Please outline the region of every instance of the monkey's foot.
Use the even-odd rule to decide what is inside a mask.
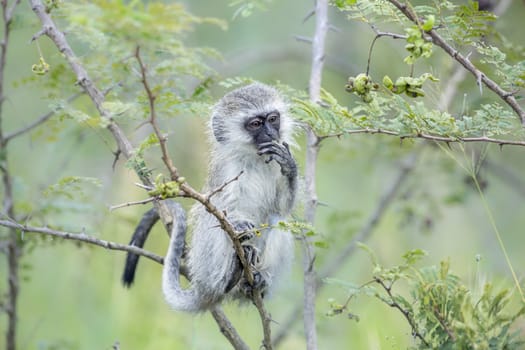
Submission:
[[[239,287],[242,294],[243,293],[247,298],[252,298],[253,296],[254,291],[258,290],[262,291],[261,295],[264,299],[264,291],[267,285],[266,280],[265,280],[260,272],[257,271],[253,273],[254,280],[253,284],[250,284],[247,280],[243,278],[242,282],[241,282]]]

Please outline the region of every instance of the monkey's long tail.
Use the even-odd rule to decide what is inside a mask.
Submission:
[[[182,289],[179,278],[180,276],[180,261],[184,250],[186,231],[186,217],[184,209],[177,203],[170,201],[169,206],[173,216],[173,225],[171,231],[169,247],[164,262],[162,281],[162,289],[166,302],[174,309],[180,311],[195,312],[203,309],[202,300],[197,290],[192,286],[187,289]]]
[[[159,219],[159,215],[156,208],[152,208],[144,214],[141,220],[135,230],[132,236],[131,240],[129,244],[141,248],[143,248],[146,240],[152,228]],[[129,288],[133,284],[135,276],[136,269],[139,259],[139,255],[128,253],[126,258],[125,267],[121,279],[124,286]]]

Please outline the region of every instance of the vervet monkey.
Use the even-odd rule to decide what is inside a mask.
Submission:
[[[186,230],[185,214],[180,205],[170,201],[169,207],[174,216],[174,223],[163,270],[162,288],[166,301],[176,310],[194,312],[206,310],[227,297],[242,299],[250,295],[254,288],[261,289],[265,295],[270,291],[277,277],[288,269],[293,256],[293,238],[290,232],[280,230],[274,226],[289,215],[294,205],[297,185],[297,165],[288,147],[293,141],[293,122],[288,113],[287,104],[276,89],[260,83],[254,83],[227,93],[214,107],[209,125],[211,144],[209,173],[203,192],[209,192],[229,183],[211,197],[211,203],[224,213],[239,234],[247,258],[254,269],[254,285],[249,285],[243,274],[243,269],[229,236],[221,228],[217,219],[199,202],[190,210],[189,227],[192,234],[191,244],[187,251],[186,261],[191,283],[186,290],[179,285],[180,260],[183,253]],[[142,247],[150,228],[158,218],[158,214],[151,209],[140,223],[130,244]],[[137,256],[129,253],[122,282],[128,286],[133,282]]]

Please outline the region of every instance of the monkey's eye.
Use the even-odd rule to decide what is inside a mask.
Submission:
[[[260,128],[263,124],[263,123],[260,119],[256,118],[248,122],[247,127],[250,129],[254,130]]]
[[[278,122],[279,120],[279,113],[277,112],[273,112],[269,114],[268,114],[267,118],[267,122],[272,123],[272,124]]]

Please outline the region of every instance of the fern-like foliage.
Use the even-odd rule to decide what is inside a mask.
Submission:
[[[416,249],[403,254],[403,262],[399,265],[387,268],[380,264],[370,248],[362,246],[370,255],[373,266],[373,281],[361,287],[336,280],[329,280],[348,289],[351,296],[345,305],[341,305],[332,301],[329,315],[342,314],[349,306],[349,301],[354,297],[360,295],[372,296],[389,306],[401,312],[407,321],[417,344],[413,349],[423,350],[430,349],[450,350],[454,349],[495,349],[522,349],[525,343],[519,336],[515,322],[525,314],[525,305],[520,301],[518,306],[507,288],[498,290],[491,284],[485,284],[479,293],[465,285],[459,277],[450,271],[450,264],[448,260],[442,261],[439,266],[417,268],[416,265],[426,254],[423,250]],[[396,291],[397,284],[404,282],[410,286],[409,292],[402,293]],[[357,317],[351,313],[352,319]]]

